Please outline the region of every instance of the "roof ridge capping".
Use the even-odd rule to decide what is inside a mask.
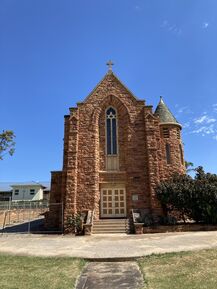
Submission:
[[[167,105],[164,103],[163,98],[164,97],[160,96],[160,100],[158,104],[154,113],[154,115],[158,116],[160,120],[160,124],[171,124],[179,126],[181,129],[182,127],[182,126],[176,119],[172,113],[169,109]]]

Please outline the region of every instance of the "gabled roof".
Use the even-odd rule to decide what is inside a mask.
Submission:
[[[132,95],[135,99],[136,100],[138,100],[138,98],[127,88],[125,84],[123,84],[123,82],[115,75],[113,71],[109,70],[103,78],[96,86],[89,94],[85,99],[83,102],[86,102],[88,99],[95,91],[103,82],[107,77],[112,76]]]
[[[173,115],[167,106],[164,102],[162,98],[163,97],[160,97],[160,101],[155,111],[154,115],[159,116],[161,125],[162,124],[175,124],[181,127],[181,123],[180,125],[179,123]]]

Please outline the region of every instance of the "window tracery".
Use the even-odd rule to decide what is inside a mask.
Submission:
[[[115,109],[111,107],[109,107],[106,111],[106,135],[107,151],[107,155],[117,155],[117,114]]]

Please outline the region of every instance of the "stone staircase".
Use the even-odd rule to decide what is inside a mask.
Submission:
[[[125,234],[129,233],[129,220],[127,219],[102,219],[93,221],[93,225],[92,234],[108,234],[123,233],[121,234],[127,233]]]

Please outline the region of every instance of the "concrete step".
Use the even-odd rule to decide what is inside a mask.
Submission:
[[[104,225],[102,226],[111,225],[118,225],[122,226],[126,224],[126,222],[112,222],[106,221],[108,222],[102,222],[96,221],[95,220],[94,225]]]
[[[92,233],[95,234],[103,234],[128,233],[129,231],[129,224],[128,219],[101,219],[103,220],[98,220],[93,222],[93,229]]]
[[[114,228],[112,227],[117,228],[124,228],[128,226],[124,224],[118,225],[120,224],[112,224],[114,225],[110,224],[94,224],[94,228]]]
[[[124,224],[125,225],[117,225],[119,224],[112,225],[108,224],[108,225],[97,224],[97,225],[92,226],[95,228],[124,228],[128,227],[128,226]]]
[[[93,231],[92,233],[93,235],[100,234],[127,234],[129,233],[124,230],[125,231],[115,231],[111,230],[113,231],[99,231],[99,232],[97,231]]]
[[[114,228],[110,227],[104,228],[98,228],[94,227],[93,230],[93,232],[97,232],[99,233],[103,231],[104,232],[127,232],[128,230],[128,228]]]
[[[123,230],[115,230],[111,229],[109,230],[93,230],[93,234],[99,234],[114,233],[128,233],[125,229]]]
[[[129,220],[125,218],[114,219],[107,218],[103,219],[95,220],[95,222],[108,222],[106,221],[113,222],[121,222]]]
[[[124,224],[129,221],[126,219],[116,219],[118,220],[112,219],[103,219],[101,220],[96,220],[95,219],[94,224],[102,223],[103,224],[111,223],[112,224],[117,224],[115,223],[120,224]]]

